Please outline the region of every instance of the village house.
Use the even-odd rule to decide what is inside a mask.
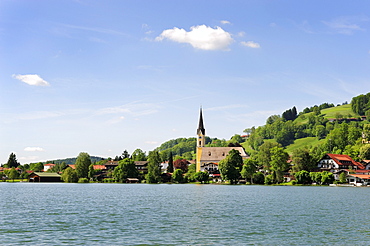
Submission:
[[[56,164],[49,163],[48,164],[44,164],[44,168],[43,171],[46,172],[50,169],[54,167],[55,165]]]
[[[318,169],[321,171],[328,171],[334,173],[335,180],[339,180],[339,175],[344,172],[347,178],[346,178],[348,183],[353,185],[358,186],[370,185],[370,161],[366,160],[361,162],[357,162],[347,155],[333,154],[327,154],[318,162]]]
[[[61,175],[57,174],[59,173],[43,172],[34,172],[30,174],[28,179],[30,183],[31,182],[61,182]]]

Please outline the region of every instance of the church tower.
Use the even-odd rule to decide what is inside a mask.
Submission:
[[[202,113],[202,109],[200,109],[200,114],[199,123],[197,131],[198,140],[197,141],[197,147],[204,147],[205,143],[205,130],[204,126]]]
[[[201,107],[200,112],[199,123],[197,131],[197,139],[196,158],[196,172],[199,172],[200,170],[200,162],[202,154],[202,149],[205,145],[205,130],[203,120],[202,112],[202,108]]]

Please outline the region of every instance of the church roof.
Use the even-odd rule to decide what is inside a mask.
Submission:
[[[197,131],[198,136],[200,134],[205,135],[205,130],[204,126],[202,113],[202,109],[200,109],[200,114],[199,123]]]
[[[242,158],[247,158],[248,156],[244,150],[243,147],[202,147],[202,152],[200,161],[203,162],[207,162],[211,161],[218,162],[225,158],[232,149],[238,150],[240,153]]]

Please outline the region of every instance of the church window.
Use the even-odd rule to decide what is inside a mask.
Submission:
[[[209,152],[208,155],[211,156],[211,152]]]

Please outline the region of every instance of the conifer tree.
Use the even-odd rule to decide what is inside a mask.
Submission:
[[[7,164],[8,168],[13,168],[13,167],[15,168],[19,166],[21,164],[19,163],[18,162],[16,158],[16,155],[13,153],[11,153],[8,160]]]
[[[173,161],[173,155],[171,151],[170,150],[169,157],[167,171],[168,173],[172,173],[174,172]]]

